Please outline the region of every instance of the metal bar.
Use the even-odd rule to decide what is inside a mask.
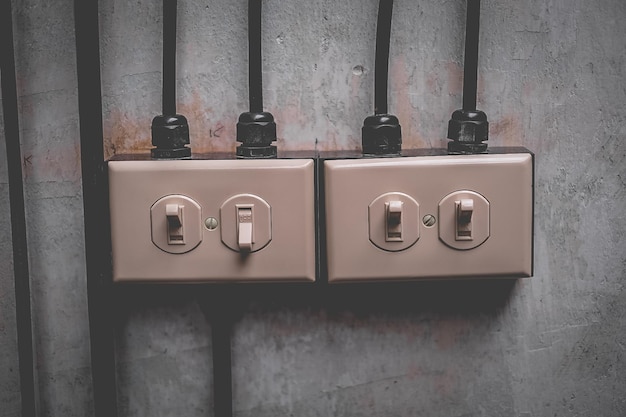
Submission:
[[[109,225],[108,192],[106,170],[104,159],[99,45],[98,0],[75,0],[74,4],[76,41],[81,155],[85,231],[85,243],[92,371],[95,411],[95,417],[117,417],[116,385],[113,318],[109,308],[112,297],[110,254],[111,249]]]
[[[32,332],[30,280],[28,260],[27,231],[26,227],[22,164],[19,131],[19,113],[17,93],[11,1],[0,1],[0,57],[1,61],[0,68],[5,138],[6,143],[9,189],[15,292],[18,356],[20,379],[22,417],[36,417],[36,399],[34,369],[33,340]]]

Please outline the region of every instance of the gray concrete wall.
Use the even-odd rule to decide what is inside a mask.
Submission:
[[[234,409],[237,416],[561,416],[626,415],[626,87],[626,4],[621,0],[531,0],[524,2],[487,0],[483,2],[478,106],[491,118],[491,146],[522,145],[536,152],[535,277],[511,283],[474,283],[418,284],[409,292],[377,293],[359,286],[322,301],[306,298],[278,302],[274,299],[245,300],[233,336]],[[27,212],[39,411],[42,416],[92,416],[93,410],[85,274],[73,14],[72,1],[13,0]],[[277,119],[280,146],[284,149],[353,149],[359,147],[361,123],[372,109],[376,0],[292,1],[264,1],[264,50],[265,106]],[[115,318],[120,416],[213,416],[210,326],[202,301],[188,294],[124,307]],[[403,126],[405,147],[443,148],[448,118],[461,103],[464,2],[395,2],[390,65],[390,111],[398,115]],[[190,119],[193,151],[233,150],[236,118],[247,107],[246,1],[181,2],[179,18],[178,109]],[[102,0],[100,10],[103,104],[106,154],[146,151],[150,146],[150,121],[160,110],[160,2]],[[20,415],[9,221],[4,215],[0,246],[0,415]],[[4,150],[0,152],[0,211],[9,213]]]

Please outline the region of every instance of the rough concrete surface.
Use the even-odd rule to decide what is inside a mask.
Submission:
[[[626,5],[623,1],[533,0],[522,2],[486,0],[482,2],[478,107],[490,116],[490,146],[525,146],[536,154],[535,225],[535,277],[508,283],[417,283],[401,290],[351,286],[320,296],[301,294],[289,300],[271,294],[239,300],[242,309],[234,329],[232,345],[235,416],[615,416],[626,415],[626,39]],[[94,415],[87,308],[73,1],[13,0],[20,119],[27,216],[39,416],[85,417]],[[372,113],[376,0],[267,1],[263,2],[264,106],[276,116],[281,149],[359,149],[362,119]],[[206,301],[186,292],[170,297],[148,295],[122,303],[115,316],[119,416],[213,416],[212,351]],[[402,123],[405,148],[444,148],[447,120],[461,102],[465,2],[394,1],[390,70],[390,109]],[[179,1],[177,109],[189,119],[194,152],[233,150],[237,116],[248,108],[246,2],[242,0]],[[103,111],[106,155],[146,151],[150,146],[150,122],[160,111],[161,53],[161,1],[101,0],[100,5]],[[0,416],[20,416],[10,233],[0,233]],[[3,130],[0,155],[0,211],[9,213]],[[0,222],[5,231],[10,230],[6,214]]]

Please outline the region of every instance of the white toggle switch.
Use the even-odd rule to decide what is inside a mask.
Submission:
[[[230,198],[223,203],[220,209],[221,239],[224,244],[232,250],[241,253],[255,253],[267,246],[272,239],[272,230],[271,209],[268,203],[258,196],[250,194],[239,194]]]
[[[187,253],[199,245],[202,240],[201,209],[198,203],[190,198],[179,194],[165,196],[156,201],[150,209],[151,237],[155,246],[168,253],[177,254]]]
[[[386,220],[386,234],[385,239],[387,242],[394,241],[402,241],[402,210],[403,202],[398,200],[393,200],[395,201],[385,202]]]
[[[368,205],[369,240],[372,244],[385,251],[396,252],[405,250],[413,245],[419,238],[419,205],[413,198],[406,194],[398,192],[391,192],[380,195]],[[348,223],[353,218],[354,214],[352,212],[342,220]]]
[[[239,249],[243,252],[250,252],[252,248],[253,238],[253,223],[252,206],[246,207],[237,206],[237,222],[238,244]]]
[[[183,223],[183,210],[184,206],[179,204],[172,203],[170,204],[166,204],[167,230],[167,239],[169,245],[181,245],[185,244],[184,240]]]
[[[486,241],[490,235],[490,203],[484,196],[476,192],[469,190],[459,190],[449,194],[439,202],[439,236],[442,242],[454,249],[461,250],[467,250],[476,248]]]
[[[456,231],[455,240],[473,240],[472,231],[472,216],[474,209],[474,200],[469,198],[465,198],[455,202],[456,214]]]

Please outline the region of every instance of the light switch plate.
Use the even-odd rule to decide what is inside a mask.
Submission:
[[[190,282],[226,282],[301,281],[315,281],[316,268],[314,160],[310,159],[275,159],[271,160],[189,160],[167,161],[158,160],[112,161],[108,162],[110,201],[113,272],[113,281]],[[152,209],[154,205],[166,196],[174,196],[164,201],[180,204],[181,208],[183,241],[190,241],[189,247],[177,242],[170,252],[163,250],[153,241],[155,235],[160,246],[167,245],[167,222],[164,208]],[[246,220],[254,223],[242,225],[240,233],[249,233],[244,249],[239,250],[239,244],[247,238],[238,241],[238,209],[248,209]],[[200,216],[196,216],[195,203],[200,207]],[[198,228],[201,230],[199,243],[195,234]],[[152,220],[150,215],[161,216]]]
[[[327,160],[323,162],[324,177],[326,261],[328,282],[459,278],[530,277],[533,272],[533,155],[527,152],[503,154],[419,156],[415,157]],[[372,213],[371,205],[387,195],[405,195],[417,203],[419,210],[404,210],[401,231],[408,240],[396,242],[388,241],[384,247],[371,238],[372,232],[384,242],[385,218],[383,209]],[[468,224],[459,226],[459,207],[465,207]]]

